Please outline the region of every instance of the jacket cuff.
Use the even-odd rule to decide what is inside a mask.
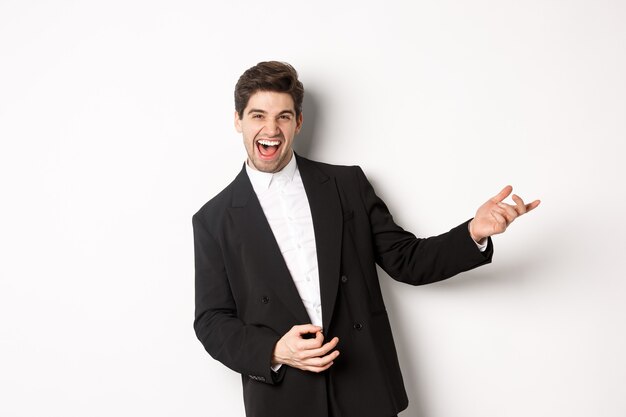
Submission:
[[[490,263],[493,255],[493,243],[491,237],[487,237],[486,247],[484,250],[480,250],[478,243],[474,241],[469,232],[469,224],[473,218],[470,219],[458,226],[450,230],[450,233],[455,236],[454,242],[456,242],[457,248],[460,252],[470,257],[475,258],[479,265]]]
[[[259,348],[252,354],[256,354],[259,359],[259,368],[253,373],[247,375],[248,378],[254,381],[271,384],[275,384],[281,381],[284,374],[285,365],[279,368],[278,372],[274,372],[271,368],[271,360],[275,346],[279,339],[279,337],[275,335],[266,335],[263,340],[259,342]]]

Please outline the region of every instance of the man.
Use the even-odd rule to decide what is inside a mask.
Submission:
[[[334,166],[308,160],[293,153],[292,144],[302,125],[303,87],[291,65],[277,62],[262,62],[243,73],[235,88],[235,127],[242,136],[248,159],[234,181],[193,215],[196,277],[196,309],[194,326],[197,336],[211,356],[242,375],[246,415],[250,417],[393,417],[409,405],[375,268],[378,264],[394,279],[414,285],[429,284],[492,261],[491,235],[504,232],[514,219],[538,206],[539,200],[528,204],[513,194],[514,206],[502,202],[513,190],[508,186],[479,208],[474,218],[439,236],[420,239],[396,225],[385,204],[375,193],[360,167]]]

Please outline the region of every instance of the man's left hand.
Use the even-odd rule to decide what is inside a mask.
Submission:
[[[472,239],[478,243],[483,243],[487,237],[504,232],[511,223],[518,217],[534,209],[541,203],[538,199],[526,205],[521,198],[515,194],[511,195],[515,205],[505,203],[502,201],[512,193],[512,186],[506,186],[495,196],[487,201],[478,209],[474,218],[469,225],[469,229]]]

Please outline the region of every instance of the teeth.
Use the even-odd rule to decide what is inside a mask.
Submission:
[[[263,140],[259,140],[258,143],[265,146],[278,146],[280,143],[280,141],[272,140],[267,140],[261,139]]]

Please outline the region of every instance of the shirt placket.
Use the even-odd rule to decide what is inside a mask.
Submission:
[[[299,275],[293,277],[301,297],[309,314],[312,323],[321,326],[321,306],[318,298],[314,295],[318,292],[314,265],[307,255],[309,242],[305,242],[305,238],[313,231],[308,232],[303,228],[302,219],[306,219],[306,213],[301,213],[302,207],[293,197],[297,197],[292,194],[297,191],[292,183],[287,178],[281,177],[277,182],[278,191],[282,215],[287,224],[288,238],[295,249],[295,267],[298,271],[292,271],[292,275]]]

